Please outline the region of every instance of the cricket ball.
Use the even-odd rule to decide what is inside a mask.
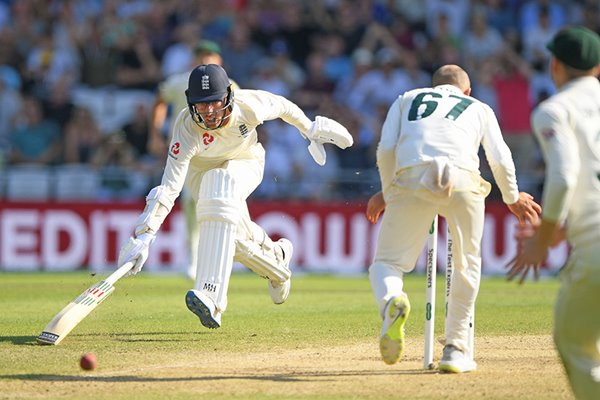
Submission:
[[[93,353],[89,352],[88,352],[81,357],[80,362],[80,367],[84,370],[93,370],[95,369],[97,365],[97,361],[96,357]]]

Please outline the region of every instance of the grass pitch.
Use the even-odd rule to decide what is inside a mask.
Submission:
[[[208,331],[186,307],[184,297],[193,282],[180,276],[151,276],[143,274],[117,282],[115,292],[85,319],[57,346],[39,346],[34,339],[52,317],[85,289],[103,277],[82,273],[0,273],[0,399],[78,399],[91,396],[96,399],[175,399],[198,398],[225,399],[353,399],[420,398],[501,399],[572,398],[551,340],[553,305],[559,281],[549,279],[519,287],[498,278],[483,278],[476,309],[475,350],[479,368],[473,373],[452,376],[422,369],[425,285],[423,276],[407,275],[404,285],[412,304],[412,312],[406,325],[407,347],[405,357],[395,366],[387,366],[379,359],[378,344],[380,321],[367,277],[294,276],[290,298],[284,305],[272,305],[267,289],[267,282],[250,273],[234,273],[229,287],[229,304],[220,329]],[[444,281],[440,276],[437,282],[436,337],[443,335]],[[96,353],[99,367],[93,372],[79,369],[79,358],[86,352]],[[436,362],[441,355],[441,344],[436,344]]]

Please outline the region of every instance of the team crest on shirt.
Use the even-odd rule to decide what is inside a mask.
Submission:
[[[176,160],[178,159],[177,155],[179,154],[180,150],[180,144],[179,142],[175,142],[170,147],[168,155]]]
[[[248,128],[245,124],[241,124],[240,126],[239,124],[239,130],[242,137],[246,137],[247,136],[249,132]]]
[[[555,132],[552,128],[548,128],[541,131],[541,135],[545,140],[549,140],[555,136]]]

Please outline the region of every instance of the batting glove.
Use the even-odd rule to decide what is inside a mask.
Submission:
[[[155,235],[148,233],[144,233],[136,237],[130,237],[129,239],[122,247],[119,254],[118,265],[121,266],[128,262],[133,261],[134,265],[128,275],[134,275],[141,271],[142,268],[149,255],[149,248],[151,244],[155,239]]]
[[[345,149],[353,144],[353,139],[351,135],[344,126],[336,121],[326,117],[321,116],[317,116],[312,124],[310,129],[307,135],[310,141],[310,144],[308,148],[309,152],[317,164],[324,165],[326,161],[326,153],[323,144],[328,143],[334,144],[341,149]]]

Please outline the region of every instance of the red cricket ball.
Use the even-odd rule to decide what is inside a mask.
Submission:
[[[85,370],[93,370],[95,369],[97,365],[97,361],[96,357],[93,353],[89,352],[88,352],[81,357],[80,362],[80,367]]]

